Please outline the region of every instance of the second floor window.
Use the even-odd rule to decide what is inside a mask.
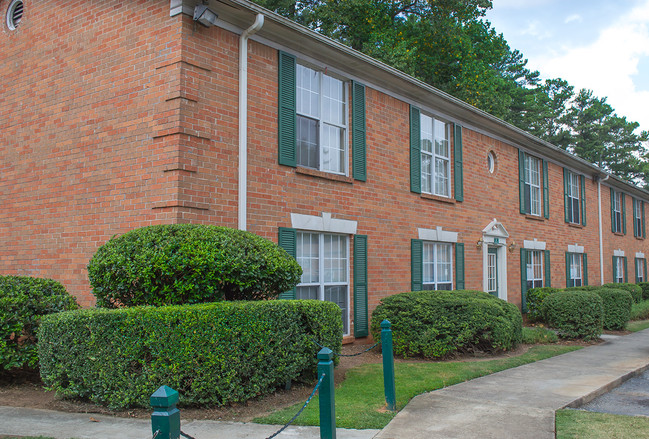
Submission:
[[[296,109],[297,165],[338,174],[346,174],[347,150],[347,128],[346,91],[345,82],[302,65],[297,64],[296,69]]]
[[[446,197],[450,197],[450,153],[449,130],[448,124],[424,114],[420,114],[421,166],[421,192]]]
[[[541,185],[540,160],[525,153],[524,164],[524,206],[526,212],[532,215],[541,216]]]
[[[623,194],[616,191],[612,191],[612,197],[611,201],[612,207],[612,231],[615,233],[623,233]]]
[[[580,208],[579,203],[580,197],[579,186],[580,188],[579,180],[579,176],[569,171],[567,175],[566,187],[567,191],[567,200],[568,204],[567,209],[567,219],[569,223],[580,224]]]

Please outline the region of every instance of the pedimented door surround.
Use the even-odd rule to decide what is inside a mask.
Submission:
[[[498,297],[506,301],[507,299],[507,249],[509,234],[504,226],[494,218],[482,231],[483,272],[483,291],[488,291],[489,261],[489,249],[495,250],[498,270],[497,271]]]

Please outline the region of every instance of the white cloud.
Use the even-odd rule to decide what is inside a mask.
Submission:
[[[528,35],[540,40],[548,39],[552,37],[552,33],[545,29],[545,27],[538,21],[531,21],[527,23],[527,27],[520,31],[520,35]]]
[[[649,0],[645,0],[644,4],[635,8],[608,27],[601,31],[596,41],[589,45],[580,47],[563,47],[555,49],[553,54],[545,54],[534,60],[530,59],[531,64],[542,66],[542,74],[547,78],[562,77],[577,88],[590,88],[597,97],[608,97],[608,101],[619,114],[639,122],[642,129],[649,130],[649,113],[646,109],[649,98],[649,91],[637,91],[632,76],[638,73],[638,63],[641,57],[649,57]]]
[[[573,22],[577,22],[581,23],[583,21],[581,16],[578,14],[572,14],[565,19],[564,22],[566,24]]]

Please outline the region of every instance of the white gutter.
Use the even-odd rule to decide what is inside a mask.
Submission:
[[[604,272],[603,249],[603,241],[602,218],[601,193],[601,182],[608,180],[609,176],[608,173],[604,179],[598,179],[598,204],[599,226],[599,237],[600,275],[600,285],[604,285]]]
[[[264,15],[257,13],[255,21],[252,25],[241,34],[239,48],[239,166],[238,211],[238,228],[241,230],[247,230],[247,113],[248,109],[247,80],[248,49],[247,42],[249,37],[261,29],[264,23]]]

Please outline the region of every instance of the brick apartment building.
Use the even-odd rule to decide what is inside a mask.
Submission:
[[[525,291],[531,286],[557,286],[646,280],[645,203],[649,194],[556,147],[375,60],[244,0],[209,1],[209,9],[219,15],[213,27],[192,20],[197,0],[70,1],[0,0],[0,9],[7,17],[2,26],[0,60],[0,273],[59,279],[86,307],[93,303],[85,267],[97,248],[113,236],[141,226],[165,223],[205,223],[244,229],[278,242],[297,258],[305,271],[300,286],[283,296],[336,301],[342,307],[345,330],[350,338],[367,336],[368,315],[386,295],[417,289],[480,289],[525,308]]]

